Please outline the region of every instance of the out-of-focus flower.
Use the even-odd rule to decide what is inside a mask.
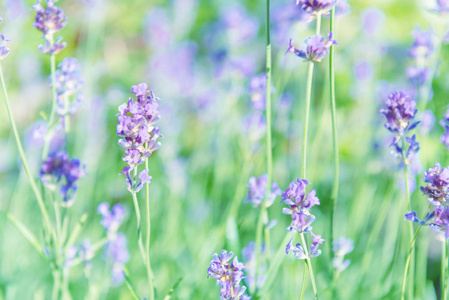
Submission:
[[[222,15],[220,23],[226,29],[226,33],[231,45],[236,45],[245,41],[249,40],[256,35],[259,29],[259,25],[256,18],[247,13],[243,7],[239,6],[233,6],[228,9],[224,10]]]
[[[66,17],[62,9],[53,4],[58,0],[47,0],[47,6],[44,8],[41,4],[41,0],[38,0],[34,6],[32,7],[36,12],[35,22],[34,22],[33,26],[44,34],[45,45],[39,45],[39,50],[45,54],[54,55],[58,53],[65,48],[66,44],[67,43],[63,42],[61,37],[55,38],[55,34],[66,26]]]
[[[427,196],[427,199],[431,204],[436,205],[446,204],[449,199],[449,168],[442,168],[439,163],[435,163],[434,167],[429,169],[425,171],[423,181],[428,185],[421,188],[422,193]]]
[[[385,115],[387,122],[385,123],[385,127],[392,132],[396,132],[401,134],[416,127],[417,123],[410,124],[414,117],[418,109],[415,109],[416,103],[411,99],[402,91],[397,91],[389,94],[388,98],[385,103],[387,108],[380,110],[380,113]]]
[[[426,134],[430,132],[435,123],[435,117],[432,111],[431,110],[427,110],[423,112],[421,119],[420,129],[419,129],[421,133]],[[449,113],[448,116],[449,118]]]
[[[336,5],[336,7],[335,12],[337,16],[344,16],[350,13],[351,9],[351,8],[347,0],[337,0]]]
[[[405,138],[406,142],[410,144],[407,150],[404,153],[403,148],[404,147],[401,143],[400,145],[399,142],[403,143],[395,137],[394,137],[393,141],[391,145],[392,148],[391,153],[394,157],[400,158],[401,161],[405,161],[406,164],[410,164],[415,156],[419,151],[420,150],[420,146],[419,142],[416,141],[416,137],[414,134],[411,138],[407,137]],[[403,156],[405,153],[405,159]]]
[[[231,261],[234,255],[233,252],[227,252],[226,250],[222,250],[220,254],[215,253],[211,256],[213,258],[207,271],[208,276],[216,279],[217,285],[221,287],[220,292],[220,298],[224,300],[228,300],[251,299],[244,295],[246,288],[245,286],[240,286],[243,276],[243,272],[244,264],[238,261],[237,256]]]
[[[58,103],[57,112],[62,115],[65,115],[73,113],[79,108],[81,100],[80,94],[78,93],[81,88],[84,84],[82,80],[81,75],[80,66],[76,58],[66,58],[58,65],[59,69],[56,70],[55,75],[55,85],[57,96],[57,105]],[[71,96],[75,95],[77,93],[76,100],[71,103],[69,101]]]
[[[256,110],[261,111],[265,110],[266,106],[266,79],[267,81],[266,73],[262,73],[258,75],[256,75],[251,77],[249,81],[248,88],[253,108]],[[270,89],[273,90],[273,87]]]
[[[118,233],[114,238],[108,241],[105,247],[105,258],[111,263],[112,267],[112,279],[113,285],[117,285],[123,282],[125,278],[123,269],[126,263],[130,259],[129,253],[127,247],[127,241],[126,236],[122,233]]]
[[[436,7],[433,8],[433,11],[438,13],[443,14],[449,13],[449,0],[436,0]]]
[[[59,193],[61,194],[63,201],[62,205],[67,207],[72,205],[76,193],[77,187],[76,182],[85,175],[85,166],[81,164],[78,159],[69,159],[67,153],[63,151],[59,151],[50,154],[42,164],[39,176],[45,185],[55,191],[59,186]]]
[[[438,206],[435,210],[434,213],[435,217],[433,218],[433,222],[429,224],[430,228],[434,231],[438,233],[443,233],[446,240],[448,240],[449,238],[449,207],[442,206]]]
[[[124,207],[120,204],[115,204],[110,210],[110,205],[107,201],[102,203],[97,206],[97,213],[101,215],[102,219],[100,223],[108,232],[108,237],[110,238],[116,234],[125,216],[125,211]]]
[[[431,73],[430,69],[426,67],[425,67],[412,66],[407,68],[406,73],[407,76],[412,84],[413,85],[417,88],[421,87],[429,80]]]
[[[261,205],[266,195],[267,183],[268,176],[266,174],[259,177],[251,177],[248,184],[248,193],[245,202],[249,202],[253,203],[253,205],[257,207]],[[271,186],[271,193],[267,199],[266,206],[267,207],[271,206],[274,201],[276,197],[282,195],[282,192],[279,187],[277,183],[273,182]]]
[[[354,72],[357,79],[362,81],[366,81],[372,79],[374,74],[374,71],[372,63],[368,61],[361,61],[354,66]]]
[[[336,5],[337,1],[338,0],[297,0],[296,3],[298,5],[306,12],[310,15],[309,17],[309,21],[311,21],[321,15],[325,15],[329,13],[332,8]]]
[[[329,50],[332,45],[339,45],[336,41],[332,39],[332,32],[330,32],[327,39],[319,34],[311,37],[305,40],[306,47],[306,51],[296,49],[293,45],[292,40],[290,38],[289,47],[285,53],[293,53],[299,57],[303,58],[306,61],[315,62],[319,62],[325,57],[329,54]]]
[[[10,40],[6,40],[5,35],[4,37],[3,33],[0,33],[1,42],[0,43],[0,60],[2,60],[9,54],[10,50],[6,45],[6,41],[7,42]]]
[[[362,23],[362,27],[365,33],[370,36],[374,35],[379,32],[383,25],[386,19],[386,17],[382,10],[381,10],[377,8],[371,7],[364,10],[361,15]]]
[[[256,269],[256,263],[255,242],[251,240],[247,245],[242,251],[243,256],[245,263],[245,281],[250,287],[254,285],[255,281],[256,273],[255,275]],[[258,268],[257,285],[257,289],[262,288],[266,278],[266,276],[264,273],[266,271],[267,265],[262,261]],[[263,255],[265,252],[265,246],[266,245],[262,244],[260,253]]]
[[[348,259],[344,259],[345,255],[346,255],[353,251],[354,247],[353,241],[351,239],[343,237],[340,237],[333,242],[332,246],[332,250],[334,253],[334,257],[332,261],[333,266],[338,272],[342,272],[344,270],[349,266],[351,261]]]
[[[426,31],[419,28],[416,28],[413,32],[414,41],[408,53],[414,58],[428,57],[432,55],[434,51],[434,33],[430,30]]]
[[[441,135],[440,140],[446,147],[449,151],[449,109],[448,109],[445,114],[443,120],[440,121],[440,125],[444,128],[445,132]]]
[[[318,249],[319,245],[320,245],[324,242],[324,238],[323,240],[320,235],[314,235],[312,232],[311,234],[313,238],[312,245],[310,246],[310,250],[307,255],[303,247],[299,242],[295,245],[292,244],[293,239],[290,240],[286,247],[286,254],[293,252],[294,256],[298,259],[305,259],[319,256],[321,254],[321,250]]]

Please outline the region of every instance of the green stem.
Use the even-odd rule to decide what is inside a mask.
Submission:
[[[308,129],[308,125],[310,110],[311,95],[312,87],[313,74],[314,64],[313,62],[309,62],[308,65],[307,85],[306,100],[305,121],[304,132],[303,141],[302,162],[302,179],[306,179],[307,151],[307,141]]]
[[[304,233],[302,233],[300,234],[304,252],[307,257],[305,267],[308,268],[309,268],[310,272],[311,281],[314,294],[316,299],[318,299],[318,294],[314,276],[313,269],[311,261],[309,257],[306,240],[305,241]]]
[[[137,227],[138,241],[138,245],[141,256],[144,263],[146,264],[146,257],[142,239],[141,226],[141,215],[138,201],[137,196],[135,191],[134,190],[130,193],[132,194],[133,202],[135,208]],[[136,185],[137,171],[137,167],[135,167],[134,170],[134,188]]]
[[[416,239],[422,227],[422,225],[420,225],[417,230],[411,243],[410,249],[407,256],[406,263],[404,270],[402,286],[401,295],[401,300],[404,300],[404,297],[406,285],[406,281],[408,269],[410,262],[411,255],[413,251]]]
[[[55,270],[53,271],[53,275],[54,283],[52,293],[52,300],[59,300],[60,288],[61,283],[60,280],[60,272],[59,270]]]
[[[334,216],[336,208],[337,202],[338,193],[339,177],[339,163],[338,140],[337,128],[336,113],[336,101],[335,84],[334,61],[334,53],[335,47],[333,44],[330,49],[329,67],[330,91],[331,112],[332,124],[333,146],[334,169],[333,188],[332,186],[331,202],[330,225],[330,245],[334,244],[333,243],[334,233]],[[334,35],[335,40],[335,7],[331,10],[330,23],[330,30]],[[331,261],[332,260],[334,251],[330,250]],[[334,270],[331,266],[332,278],[334,277]]]
[[[263,220],[268,220],[266,202],[271,192],[272,170],[272,143],[271,120],[271,108],[272,72],[271,52],[270,29],[270,0],[266,0],[266,88],[265,92],[266,102],[266,120],[267,124],[266,139],[267,144],[266,146],[267,180],[265,196],[263,202],[262,202],[257,225],[255,249],[256,253],[255,281],[257,284],[258,277],[258,273],[260,262],[262,238]],[[265,248],[269,250],[270,246],[266,240]]]
[[[445,285],[446,285],[445,267],[446,263],[446,243],[444,242],[442,242],[442,246],[441,265],[441,276],[440,280],[441,294],[442,295],[441,298],[442,300],[446,300],[447,298]]]
[[[4,94],[7,111],[10,121],[11,125],[16,141],[19,153],[26,173],[29,180],[37,201],[42,214],[47,232],[50,232],[52,227],[50,222],[49,215],[45,206],[40,192],[37,186],[33,176],[30,171],[28,164],[20,138],[13,115],[12,114],[10,106],[3,74],[2,69],[0,63],[0,77]]]
[[[55,60],[55,56],[53,53],[50,57],[51,71],[52,93],[52,104],[51,111],[48,123],[48,127],[46,135],[44,141],[42,156],[42,160],[46,159],[49,153],[49,149],[51,138],[51,134],[52,130],[55,120],[57,100],[55,99],[57,98],[56,93],[56,82],[55,73],[56,67]]]
[[[153,276],[151,268],[150,259],[150,247],[151,227],[150,210],[149,189],[149,183],[146,183],[145,189],[146,191],[146,212],[147,216],[146,223],[147,226],[146,231],[146,264],[146,268],[148,280],[150,291],[150,300],[155,300],[154,291]],[[145,168],[148,169],[148,157],[145,161]]]
[[[307,279],[308,275],[308,268],[306,263],[304,266],[303,278],[302,282],[300,295],[299,300],[303,300],[306,288]]]

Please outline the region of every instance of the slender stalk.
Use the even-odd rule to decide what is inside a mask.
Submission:
[[[421,225],[420,225],[417,230],[411,243],[410,249],[407,256],[406,263],[404,270],[402,286],[401,295],[401,300],[404,300],[404,297],[406,285],[406,281],[408,269],[410,262],[411,255],[413,251],[416,239],[422,227]]]
[[[19,153],[26,173],[30,182],[32,189],[34,193],[43,217],[44,222],[47,232],[50,232],[52,227],[50,221],[48,212],[45,206],[40,192],[37,186],[33,176],[30,171],[29,167],[20,138],[13,115],[12,114],[10,106],[3,74],[1,64],[0,65],[0,77],[4,94],[7,111],[10,121],[11,125],[16,141]]]
[[[307,279],[308,275],[308,269],[306,265],[304,267],[303,278],[302,282],[300,295],[299,300],[303,300],[306,288]]]
[[[307,144],[308,126],[310,110],[311,95],[312,89],[313,72],[314,68],[314,63],[309,61],[308,65],[307,82],[306,103],[305,119],[304,134],[303,141],[302,162],[302,177],[300,178],[306,179],[307,151]]]
[[[446,278],[445,274],[446,272],[445,268],[446,262],[446,243],[444,242],[442,242],[441,268],[440,282],[441,294],[441,298],[442,300],[446,300],[447,299],[446,290],[445,285],[446,287]]]
[[[52,293],[52,300],[59,300],[60,288],[61,284],[60,277],[60,271],[58,270],[54,270],[53,273],[54,283]]]
[[[140,210],[138,202],[136,193],[134,192],[132,192],[133,201],[135,209],[137,226],[138,240],[138,244],[139,248],[142,258],[143,261],[146,262],[146,258],[145,251],[143,246],[141,230],[141,217]]]
[[[301,239],[303,247],[304,252],[307,257],[306,262],[306,267],[310,269],[310,274],[313,291],[316,298],[317,300],[318,298],[318,294],[314,276],[311,260],[310,260],[308,251],[307,246],[306,239],[305,241],[304,233],[301,233]]]
[[[154,291],[153,276],[151,268],[150,259],[150,247],[151,227],[150,210],[149,189],[149,183],[146,183],[145,189],[146,193],[146,226],[147,224],[146,231],[146,264],[146,268],[149,286],[150,292],[150,300],[155,300]],[[148,157],[145,161],[145,168],[148,169]]]
[[[51,111],[48,123],[48,127],[46,135],[44,141],[42,156],[42,160],[43,160],[47,157],[49,153],[49,149],[51,138],[51,133],[53,126],[55,122],[56,108],[57,103],[56,102],[56,86],[55,69],[56,71],[55,55],[53,54],[51,55],[50,56],[51,72],[52,92],[52,104]]]
[[[448,267],[447,269],[446,267],[444,280],[445,284],[445,297],[447,297],[442,299],[444,300],[448,299],[447,298],[449,283],[448,285],[449,276],[448,271]],[[449,244],[446,239],[445,241],[446,249],[446,255],[445,262],[446,266],[449,265]]]
[[[267,174],[267,180],[265,196],[263,202],[262,202],[257,225],[255,249],[256,253],[255,281],[257,284],[260,261],[262,239],[263,219],[268,220],[266,202],[271,192],[272,170],[272,153],[271,120],[271,89],[272,83],[271,79],[272,75],[271,51],[270,30],[270,0],[266,0],[266,89],[265,93],[266,101],[266,120],[267,124],[266,139],[267,144],[266,146],[267,154],[266,152]],[[266,239],[265,249],[269,249],[270,245]]]
[[[334,226],[334,214],[336,209],[338,193],[339,177],[339,163],[338,140],[336,114],[336,101],[335,84],[334,61],[334,53],[335,47],[333,44],[330,48],[329,65],[330,94],[332,126],[333,146],[334,173],[333,180],[333,184],[331,196],[331,202],[330,225],[330,255],[332,260],[333,256],[332,245],[334,236],[333,232]],[[333,34],[335,40],[335,7],[331,10],[330,23],[330,30]],[[332,278],[334,277],[334,270],[331,266]]]

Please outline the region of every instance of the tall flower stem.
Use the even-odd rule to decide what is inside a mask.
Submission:
[[[300,295],[299,300],[303,300],[304,298],[304,297],[306,286],[308,274],[308,269],[305,265],[304,267],[303,278],[302,280],[301,291]]]
[[[43,160],[47,157],[49,153],[49,149],[51,138],[51,132],[55,122],[56,108],[57,103],[56,97],[57,99],[56,90],[56,79],[55,74],[56,70],[55,55],[51,53],[50,58],[51,71],[52,93],[52,104],[50,116],[48,122],[48,126],[46,135],[44,141],[43,149],[42,154],[42,160]]]
[[[446,242],[443,241],[442,243],[442,247],[441,252],[442,252],[441,257],[441,267],[440,282],[441,294],[441,298],[442,300],[446,300],[447,299],[446,290],[445,285],[446,287],[446,272],[445,268],[446,264],[446,255],[447,257],[446,250]]]
[[[263,221],[268,219],[266,203],[271,191],[272,171],[272,147],[271,124],[271,105],[272,67],[271,58],[272,54],[271,52],[270,29],[270,0],[266,0],[266,89],[265,93],[266,101],[266,120],[267,124],[266,139],[267,144],[266,146],[267,154],[266,152],[267,174],[267,179],[265,196],[263,202],[262,202],[257,225],[255,249],[256,253],[255,283],[257,283],[261,252],[262,237]],[[267,249],[271,246],[267,243],[266,247]]]
[[[146,268],[148,279],[149,286],[150,290],[150,300],[155,300],[154,291],[153,276],[151,268],[150,259],[150,247],[151,227],[150,210],[149,189],[149,183],[146,183],[145,187],[146,195],[146,226],[147,224],[146,231],[146,245],[145,243],[146,249],[145,247],[146,253]],[[148,157],[145,161],[145,168],[148,169]]]
[[[146,257],[144,248],[143,243],[141,228],[141,214],[136,192],[134,190],[130,193],[132,194],[133,202],[135,209],[137,226],[138,242],[139,251],[140,251],[143,262],[146,264]],[[134,170],[134,186],[136,186],[137,171],[137,167],[135,167]]]
[[[0,65],[0,78],[2,86],[5,99],[5,102],[13,133],[15,137],[19,153],[26,173],[31,185],[32,189],[34,193],[43,218],[45,227],[48,233],[51,232],[52,227],[50,221],[49,215],[44,203],[42,196],[36,184],[34,177],[31,173],[29,167],[20,138],[13,115],[12,114],[9,102],[9,100],[2,70],[1,63]]]
[[[330,46],[329,67],[330,95],[331,113],[332,125],[333,147],[334,172],[331,199],[330,227],[330,249],[332,248],[334,233],[333,231],[334,227],[334,215],[336,208],[337,204],[339,181],[339,163],[338,140],[337,128],[336,113],[336,101],[335,84],[334,61],[334,45]],[[335,40],[335,7],[331,10],[330,23],[330,32],[332,32]],[[330,250],[331,258],[332,260],[333,254],[332,249]],[[332,277],[334,277],[334,272],[332,267]]]
[[[317,300],[318,298],[318,294],[314,276],[313,270],[311,262],[307,248],[307,244],[304,235],[304,233],[301,233],[301,239],[303,246],[304,252],[307,258],[306,257],[305,264],[305,268],[307,268],[310,270],[310,274],[313,291],[316,298]]]

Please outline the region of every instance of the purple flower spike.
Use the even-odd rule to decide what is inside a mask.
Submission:
[[[6,45],[6,42],[10,41],[6,39],[3,34],[2,32],[0,35],[1,40],[0,45],[0,60],[2,60],[9,54],[10,50]]]
[[[282,202],[286,203],[291,208],[284,208],[283,211],[286,214],[293,214],[294,212],[298,213],[300,212],[307,213],[313,206],[321,204],[319,200],[316,196],[316,191],[312,190],[306,197],[306,185],[310,184],[307,180],[303,179],[298,179],[290,183],[289,187],[282,195]]]
[[[449,168],[442,168],[439,163],[435,163],[434,167],[429,169],[425,171],[423,181],[428,185],[424,187],[421,187],[421,191],[428,197],[427,200],[433,205],[440,206],[438,205],[444,204],[446,205],[449,199]]]
[[[222,250],[220,254],[215,253],[211,256],[213,258],[207,271],[209,277],[215,278],[217,281],[217,285],[221,287],[220,291],[220,295],[221,299],[226,300],[230,300],[249,299],[251,298],[245,295],[246,287],[240,285],[243,278],[243,272],[244,264],[238,261],[237,256],[231,261],[231,260],[234,255],[232,252],[227,252],[226,250]]]
[[[298,5],[306,12],[310,15],[309,17],[309,21],[311,21],[320,15],[325,15],[329,13],[332,8],[336,5],[337,0],[297,0],[296,3]]]
[[[400,91],[390,93],[386,102],[386,108],[380,110],[380,113],[385,115],[387,122],[385,123],[385,127],[392,132],[403,134],[405,131],[410,129],[409,127],[410,123],[413,119],[417,111],[415,108],[416,104],[413,100],[408,97],[405,93]]]
[[[33,27],[34,27],[43,33],[45,41],[45,45],[39,45],[39,50],[45,54],[54,55],[60,52],[66,46],[66,42],[62,42],[61,36],[55,39],[54,36],[57,32],[64,28],[67,22],[65,21],[66,17],[62,9],[53,4],[58,0],[47,0],[47,6],[44,8],[41,4],[41,0],[38,0],[32,8],[36,11],[35,23],[34,21]]]
[[[306,47],[306,51],[298,50],[292,45],[292,40],[286,53],[290,52],[293,53],[299,57],[303,58],[306,61],[315,62],[319,62],[329,54],[329,50],[332,45],[339,45],[336,41],[332,39],[332,32],[330,32],[327,39],[319,34],[311,37],[305,40]]]
[[[414,211],[410,212],[407,212],[405,215],[405,221],[410,221],[412,222],[419,223],[420,221],[418,217],[416,212]]]
[[[445,114],[443,120],[440,121],[440,125],[444,128],[445,132],[441,135],[440,140],[446,147],[449,151],[449,109],[448,109]]]
[[[118,285],[123,282],[125,278],[124,274],[123,269],[125,265],[128,261],[130,257],[127,247],[127,240],[125,234],[119,233],[112,239],[108,241],[105,247],[105,258],[111,263],[112,267],[112,277],[113,285]]]
[[[310,246],[310,250],[307,255],[302,245],[303,244],[297,243],[294,247],[292,243],[293,239],[290,240],[286,247],[286,254],[293,252],[295,258],[300,259],[304,259],[316,257],[320,255],[322,251],[318,249],[319,245],[323,244],[324,240],[325,239],[322,239],[320,235],[315,235],[311,232],[312,239],[313,237],[312,245]]]
[[[438,206],[435,210],[434,213],[435,216],[432,223],[429,225],[432,230],[438,233],[443,233],[446,240],[448,240],[449,238],[449,207]]]
[[[266,73],[261,73],[261,74],[251,77],[248,86],[248,90],[251,100],[253,108],[257,111],[264,111],[266,106],[266,99],[265,95],[266,93],[266,79],[267,81]],[[272,93],[273,91],[273,86],[272,88]]]
[[[342,272],[344,270],[349,266],[351,261],[348,259],[344,259],[345,255],[346,255],[353,251],[354,247],[354,244],[352,240],[348,238],[342,237],[340,237],[334,241],[332,246],[332,250],[334,253],[334,257],[332,261],[333,266],[338,272]]]
[[[125,216],[125,210],[123,206],[119,204],[115,204],[110,211],[110,205],[107,201],[102,203],[97,206],[97,213],[102,216],[102,220],[100,223],[107,231],[109,237],[114,236],[117,232]]]
[[[408,68],[407,67],[406,74],[410,81],[412,85],[413,85],[417,88],[419,88],[423,86],[429,79],[431,75],[431,72],[429,68],[423,67],[412,66]]]
[[[434,52],[434,34],[431,30],[427,31],[416,28],[413,32],[414,41],[410,50],[409,53],[413,58],[425,58],[431,56]]]
[[[256,207],[261,205],[265,197],[266,192],[267,180],[268,176],[266,174],[257,178],[255,177],[251,177],[248,184],[248,188],[249,188],[247,197],[244,202],[251,202]],[[271,188],[271,192],[268,198],[267,197],[266,207],[270,207],[274,201],[276,197],[282,195],[282,192],[278,186],[277,183],[273,182]]]
[[[62,115],[67,115],[75,112],[80,106],[81,99],[79,91],[82,87],[84,83],[81,77],[81,73],[80,66],[76,58],[66,58],[58,65],[59,69],[57,69],[55,73],[55,77],[56,81],[55,86],[57,94],[57,112]],[[69,101],[71,96],[75,96],[75,101]]]

